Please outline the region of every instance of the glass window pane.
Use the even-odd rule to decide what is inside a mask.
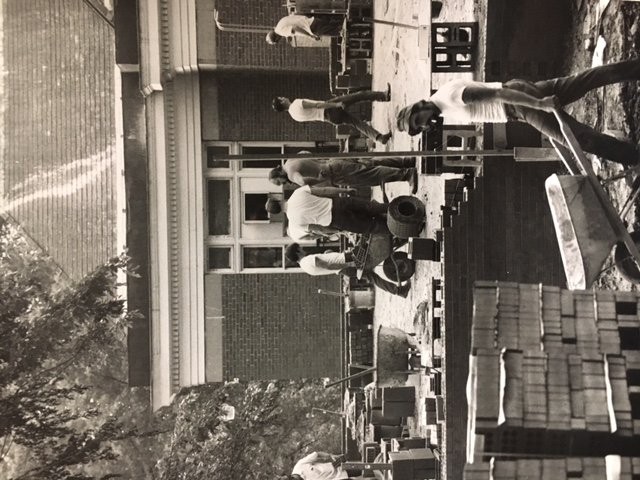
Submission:
[[[209,270],[222,269],[227,269],[231,268],[231,247],[210,247],[208,250],[208,266]]]
[[[279,155],[282,151],[282,146],[242,146],[241,150],[243,154],[258,154],[263,155],[274,154]],[[281,160],[244,160],[242,163],[242,168],[275,168],[281,164]]]
[[[206,149],[207,164],[207,168],[229,168],[229,160],[217,160],[216,157],[229,154],[229,146],[215,145],[213,146],[207,146]]]
[[[231,208],[230,201],[230,180],[210,180],[207,182],[208,220],[209,235],[229,235],[231,232],[231,217],[230,212]]]
[[[243,247],[243,268],[277,268],[282,267],[282,257],[283,259],[282,247]]]
[[[265,208],[268,197],[268,193],[247,193],[243,196],[245,200],[244,205],[244,221],[269,221],[269,215]]]

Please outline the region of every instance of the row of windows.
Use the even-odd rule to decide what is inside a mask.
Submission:
[[[203,146],[206,160],[205,177],[205,186],[207,206],[207,232],[209,237],[207,249],[207,266],[209,271],[251,271],[263,269],[282,270],[299,267],[285,259],[284,250],[288,242],[283,228],[284,214],[270,215],[264,207],[270,197],[281,199],[282,193],[273,192],[273,186],[268,184],[267,175],[269,170],[282,164],[281,160],[267,159],[234,161],[223,157],[230,154],[278,155],[284,153],[296,153],[302,150],[314,148],[309,144],[288,145],[278,144],[207,143]],[[261,186],[256,187],[256,178],[260,182],[264,182],[264,191],[260,192]],[[252,186],[245,190],[245,182],[250,182]],[[260,242],[263,237],[269,241]]]
[[[241,269],[270,268],[297,268],[297,264],[292,263],[284,257],[284,246],[267,247],[241,246]],[[233,264],[233,246],[217,246],[208,248],[208,270],[228,270],[232,268]]]

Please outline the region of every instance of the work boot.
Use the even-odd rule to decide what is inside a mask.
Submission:
[[[378,134],[376,138],[376,142],[378,142],[382,144],[382,145],[386,145],[390,138],[391,138],[392,134],[389,132],[390,133],[382,134]]]
[[[418,174],[416,169],[414,168],[409,168],[411,169],[407,169],[407,181],[410,185],[412,190],[411,191],[411,192],[414,196],[417,192],[418,188]]]
[[[403,158],[402,161],[402,167],[405,168],[415,168],[417,163],[417,161],[416,157],[411,157],[413,158]]]
[[[411,288],[411,283],[409,279],[404,285],[400,285],[396,290],[395,295],[397,295],[403,298],[406,298]]]

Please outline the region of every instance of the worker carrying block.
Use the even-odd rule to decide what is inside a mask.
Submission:
[[[592,68],[574,75],[535,82],[514,79],[505,83],[495,82],[490,83],[459,79],[446,83],[429,98],[405,107],[397,114],[397,128],[412,135],[435,129],[438,117],[443,117],[445,122],[451,124],[525,122],[556,142],[566,143],[559,125],[553,113],[557,107],[563,107],[581,98],[591,90],[615,83],[640,80],[640,59],[635,59]],[[560,112],[561,118],[573,132],[582,150],[628,167],[638,165],[640,158],[639,146],[599,132],[577,120],[565,112]]]

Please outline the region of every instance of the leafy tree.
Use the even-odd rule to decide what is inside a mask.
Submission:
[[[125,256],[114,258],[75,284],[67,282],[50,259],[30,246],[14,228],[5,224],[0,229],[0,457],[7,461],[11,447],[17,446],[28,460],[10,473],[17,480],[41,478],[52,479],[89,479],[95,477],[77,472],[91,463],[115,460],[114,442],[157,433],[157,430],[143,431],[122,421],[120,417],[100,411],[102,406],[93,401],[96,387],[78,382],[79,378],[90,381],[117,357],[116,364],[123,365],[126,330],[132,315],[126,310],[124,300],[117,296],[117,274],[129,271],[128,260]],[[119,391],[129,390],[125,385],[119,384]],[[116,478],[111,474],[100,478]]]
[[[169,449],[157,466],[159,477],[164,480],[191,479],[225,480],[229,479],[250,480],[273,478],[290,471],[296,461],[311,450],[338,451],[340,443],[340,423],[337,416],[329,417],[325,414],[314,415],[312,408],[337,409],[339,400],[335,390],[326,390],[319,381],[299,381],[251,382],[247,384],[230,383],[213,388],[196,388],[176,400],[176,422]],[[234,420],[224,421],[223,416],[225,405],[233,406],[236,412]]]

